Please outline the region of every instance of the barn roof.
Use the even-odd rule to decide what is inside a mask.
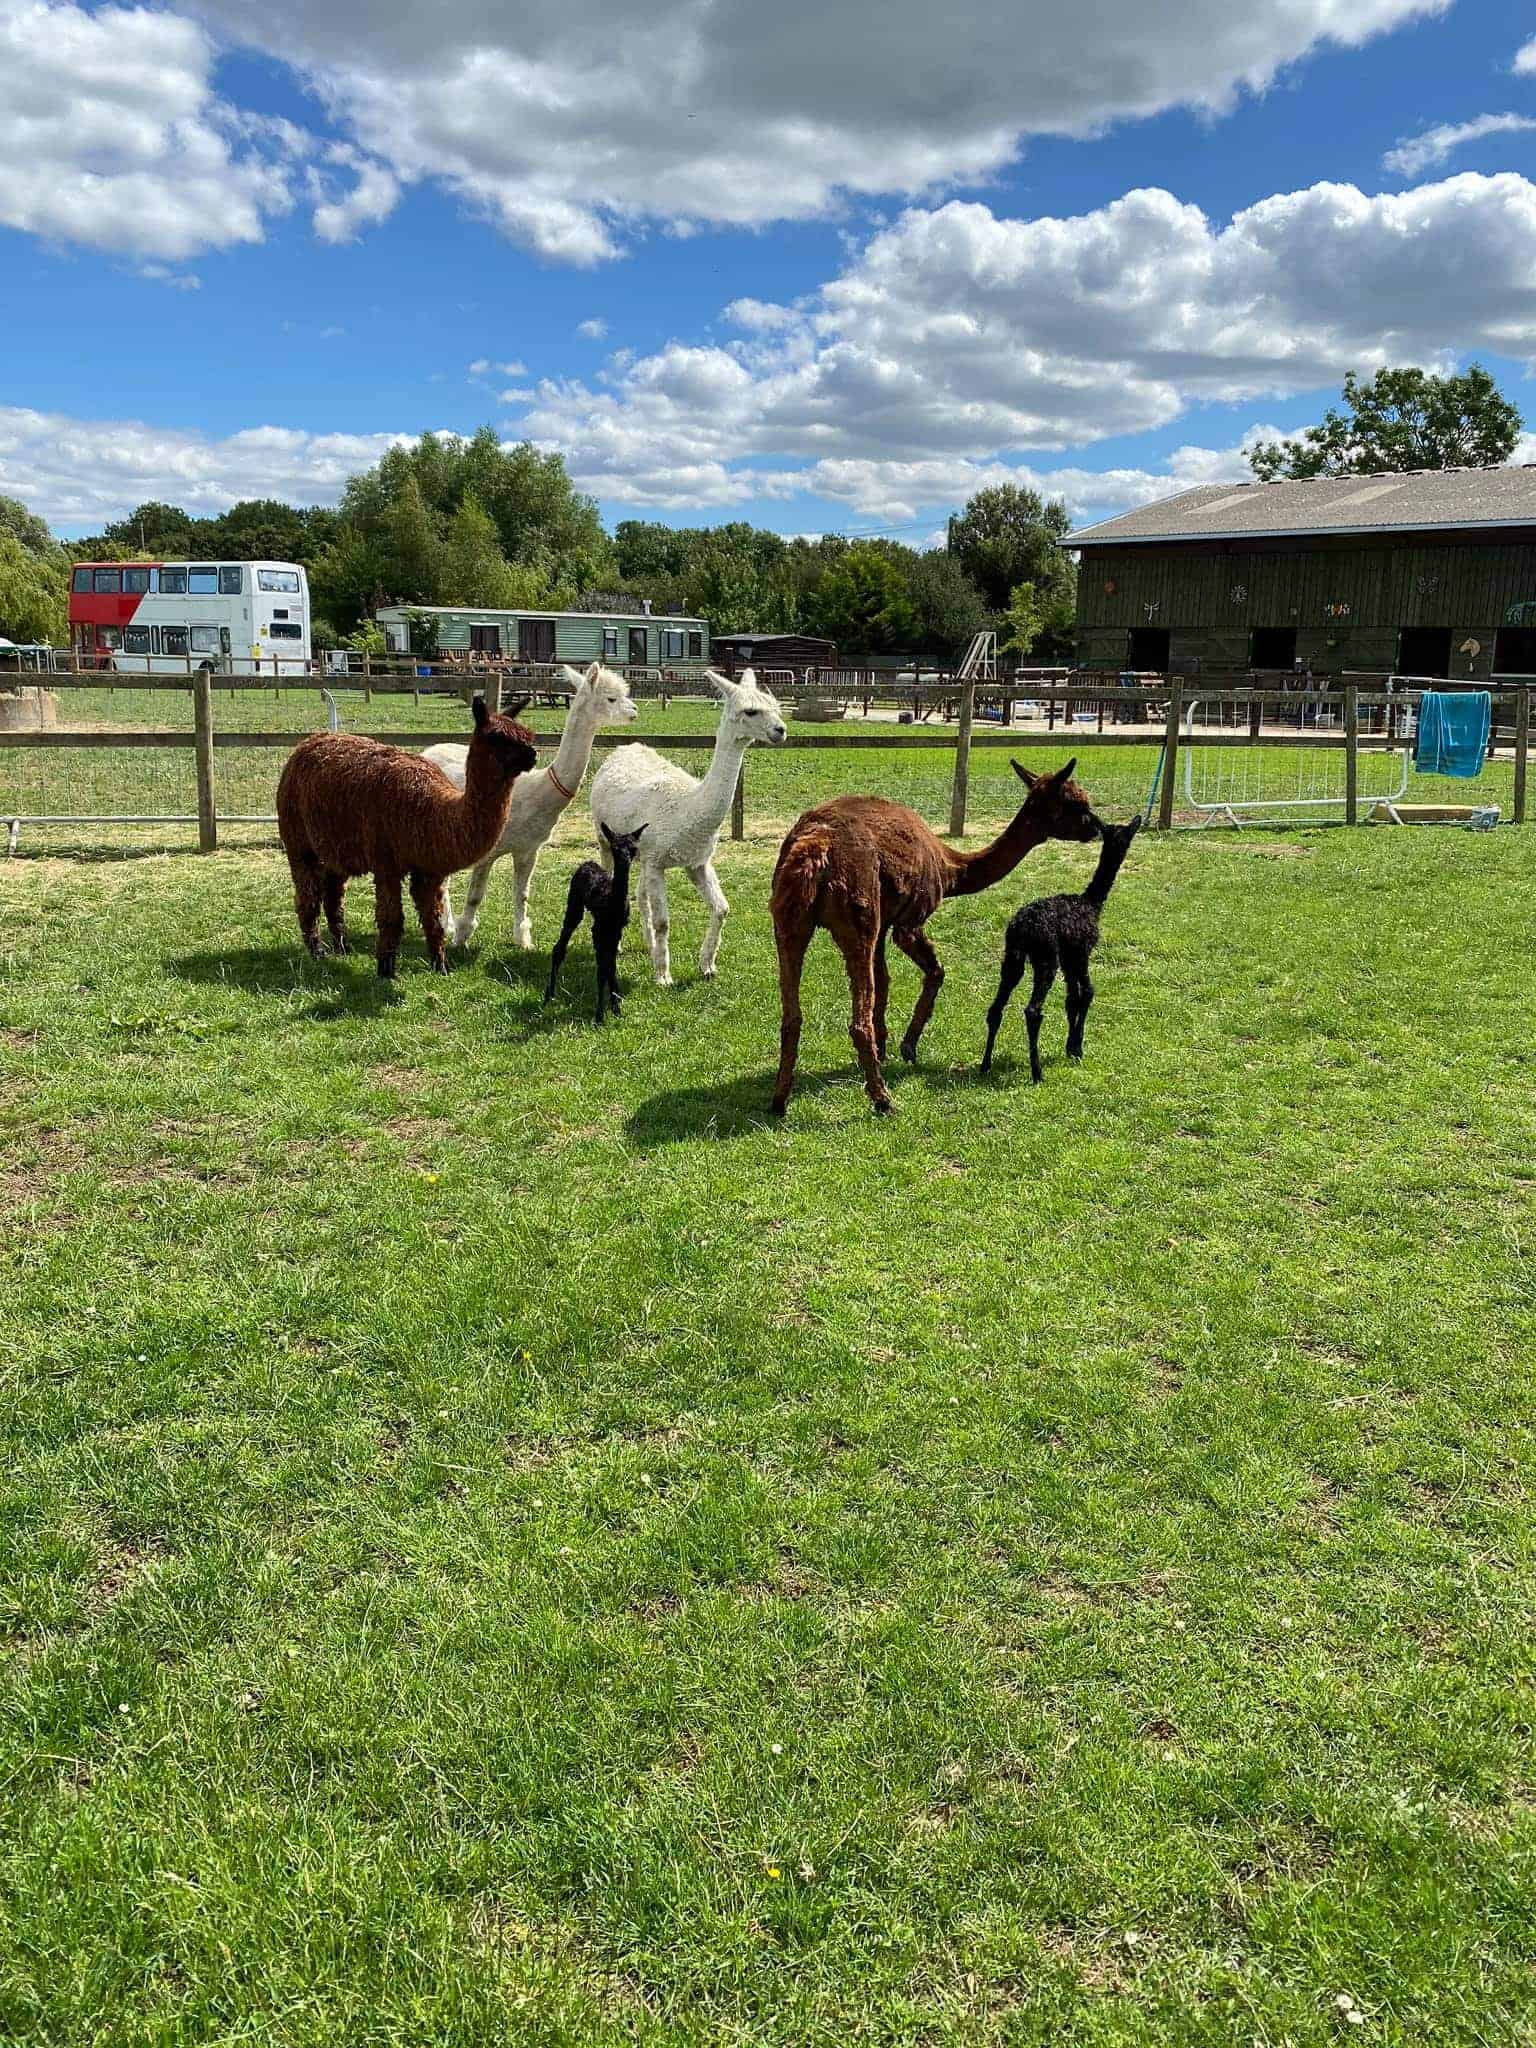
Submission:
[[[1070,547],[1199,540],[1294,537],[1536,525],[1536,465],[1508,467],[1425,470],[1396,474],[1204,485],[1068,534],[1063,544]]]

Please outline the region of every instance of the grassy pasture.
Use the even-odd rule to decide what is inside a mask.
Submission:
[[[623,1024],[592,1030],[590,947],[573,947],[557,1006],[540,1008],[545,956],[512,952],[506,885],[494,887],[472,957],[439,982],[410,932],[399,985],[381,990],[366,957],[312,966],[299,954],[283,865],[272,852],[0,864],[0,1349],[5,1391],[0,1533],[0,2038],[31,2044],[660,2042],[1502,2044],[1530,2038],[1536,1838],[1531,1689],[1536,1014],[1526,838],[1425,832],[1142,838],[1110,908],[1084,1067],[1064,1064],[1059,993],[1047,1022],[1047,1082],[1030,1090],[1017,1002],[989,1083],[974,1076],[1007,913],[1022,896],[1082,882],[1092,850],[1048,846],[994,894],[946,906],[931,929],[950,973],[918,1072],[893,1070],[898,1116],[876,1121],[853,1077],[840,965],[823,942],[810,958],[801,1091],[783,1128],[766,1120],[778,1017],[766,893],[775,841],[759,785],[810,799],[837,755],[751,765],[753,837],[721,858],[733,909],[716,984],[691,973],[704,917],[686,884],[673,890],[676,990],[651,990],[633,930]],[[534,928],[547,945],[580,834],[572,827],[540,872]],[[1138,755],[1089,781],[1111,807],[1146,787]],[[981,755],[982,817],[1006,802],[1003,758]],[[892,1019],[905,1018],[915,977],[895,961]]]

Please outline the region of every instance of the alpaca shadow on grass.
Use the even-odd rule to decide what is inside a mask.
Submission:
[[[794,1129],[797,1104],[840,1087],[855,1095],[865,1111],[869,1110],[859,1070],[844,1065],[813,1072],[799,1071],[787,1118],[776,1117],[770,1108],[778,1069],[771,1067],[724,1081],[662,1091],[641,1103],[625,1122],[626,1141],[642,1151],[703,1138],[732,1139],[760,1131]],[[895,1093],[911,1070],[887,1077]]]
[[[240,990],[251,994],[288,996],[312,994],[318,999],[303,1015],[313,1021],[329,1021],[348,1015],[379,1014],[401,1001],[410,979],[429,973],[424,949],[404,946],[401,953],[402,981],[385,981],[378,978],[372,951],[326,956],[317,962],[290,945],[266,948],[250,947],[191,953],[169,960],[166,970],[177,978],[198,985]]]

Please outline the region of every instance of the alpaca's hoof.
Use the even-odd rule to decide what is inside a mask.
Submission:
[[[894,1100],[888,1096],[874,1099],[872,1105],[875,1114],[884,1116],[894,1114],[896,1106]]]
[[[900,1050],[902,1061],[915,1066],[918,1062],[918,1048],[916,1044],[903,1040]]]
[[[655,986],[663,988],[669,988],[674,986],[673,978],[670,973],[655,976]]]
[[[713,963],[707,964],[700,963],[700,977],[710,981],[716,977],[716,968]]]
[[[514,945],[521,950],[534,950],[534,942],[530,927],[525,925],[517,928],[514,934]]]
[[[788,1100],[775,1098],[770,1105],[771,1115],[782,1120],[787,1114]]]
[[[352,950],[348,938],[343,933],[335,935],[333,942],[333,950],[339,956],[349,955]]]
[[[431,956],[430,965],[433,972],[440,975],[447,975],[450,970],[446,956],[442,954]]]

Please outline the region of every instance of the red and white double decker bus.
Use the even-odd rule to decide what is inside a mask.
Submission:
[[[72,650],[79,666],[133,673],[181,674],[208,665],[223,673],[304,674],[311,654],[309,593],[304,568],[292,563],[246,561],[235,563],[80,563],[73,570],[69,609]]]

